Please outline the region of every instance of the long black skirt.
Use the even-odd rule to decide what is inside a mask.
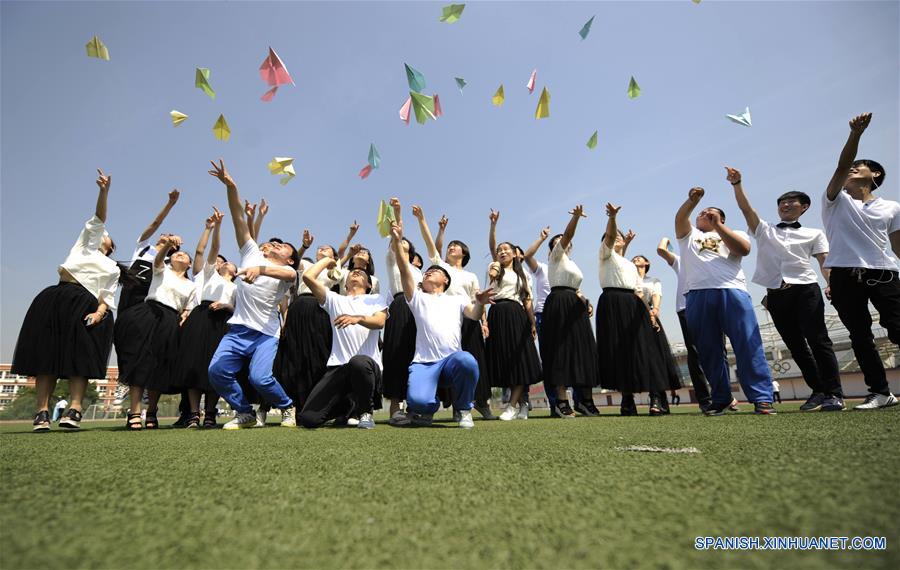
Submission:
[[[86,289],[78,283],[60,282],[41,291],[34,299],[25,316],[14,351],[11,373],[27,376],[49,375],[58,378],[82,377],[94,379],[105,378],[113,339],[114,319],[111,312],[98,324],[87,328],[83,318],[98,309],[98,300]]]
[[[174,364],[178,354],[179,341],[179,314],[173,309],[155,301],[146,301],[129,308],[120,315],[115,327],[114,339],[118,360],[120,382],[132,386],[136,386],[165,393],[176,393],[180,391],[175,385],[173,378]]]
[[[398,293],[394,297],[389,307],[389,316],[385,328],[382,356],[383,366],[383,394],[385,398],[392,399],[405,400],[407,395],[409,367],[415,354],[415,343],[417,330],[414,318],[402,293]]]
[[[463,323],[461,329],[461,345],[463,350],[470,353],[477,361],[479,369],[479,378],[475,392],[475,402],[481,404],[488,403],[492,395],[490,374],[488,370],[487,361],[485,351],[485,341],[480,321],[476,321],[468,318],[463,318]]]
[[[517,302],[503,299],[498,301],[489,309],[488,318],[489,333],[485,343],[485,352],[492,387],[500,387],[526,386],[540,382],[541,365],[531,332],[531,322],[524,308]]]
[[[656,332],[656,337],[659,357],[661,361],[660,367],[665,371],[666,384],[668,389],[672,390],[676,390],[682,387],[681,377],[678,368],[671,350],[667,336],[661,322],[657,316],[657,321],[659,328]]]
[[[635,294],[633,290],[612,288],[605,288],[597,303],[596,314],[596,329],[598,352],[598,364],[601,387],[630,394],[649,391],[662,393],[666,388],[665,370],[660,365],[658,342],[655,332],[650,323],[650,317],[645,304]]]
[[[581,387],[593,387],[599,385],[599,374],[597,362],[597,344],[591,329],[586,305],[577,295],[572,287],[553,287],[545,302],[542,315],[542,329],[540,348],[544,382],[552,386]]]
[[[181,389],[195,389],[207,392],[216,390],[209,382],[208,370],[211,359],[228,328],[227,321],[232,315],[232,311],[226,309],[210,310],[211,301],[204,301],[194,308],[180,329],[179,348],[173,374],[173,387],[177,386]]]
[[[273,366],[273,374],[291,398],[301,407],[306,400],[312,389],[325,373],[327,361],[332,348],[333,334],[331,323],[327,312],[321,308],[312,294],[302,294],[291,303],[288,310],[287,318],[283,327],[275,360]]]

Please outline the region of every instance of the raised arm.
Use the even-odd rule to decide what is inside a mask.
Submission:
[[[253,231],[254,239],[259,239],[262,224],[264,219],[269,211],[269,206],[265,199],[266,198],[262,198],[258,208],[258,213],[255,219],[253,227]]]
[[[106,223],[107,211],[108,194],[111,183],[111,175],[104,175],[101,169],[97,169],[98,175],[96,182],[99,188],[97,200],[95,208],[95,216],[102,222]]]
[[[251,204],[248,200],[244,200],[244,208],[245,220],[252,239],[257,241],[257,235],[255,232],[255,224],[257,204]]]
[[[488,288],[475,294],[475,300],[464,308],[463,313],[466,318],[477,321],[481,320],[484,315],[484,306],[488,304],[494,304],[493,299],[494,295],[493,288]]]
[[[393,211],[396,222],[395,223],[401,227],[403,227],[402,220],[402,208],[399,199],[395,197],[392,197],[389,203]]]
[[[167,216],[172,208],[179,199],[180,193],[177,189],[173,189],[168,195],[168,201],[156,217],[144,231],[140,236],[139,241],[144,241],[148,239],[156,232]]]
[[[208,172],[212,175],[216,177],[226,186],[229,208],[233,223],[237,244],[240,250],[245,244],[252,239],[248,226],[244,218],[244,213],[237,187],[233,179],[227,171],[221,158],[218,165],[212,160],[213,169]]]
[[[302,278],[304,283],[309,289],[320,305],[324,304],[328,289],[317,280],[322,271],[334,268],[337,264],[336,260],[328,257],[325,257],[311,266],[303,273]]]
[[[314,241],[314,237],[308,229],[304,229],[302,236],[300,249],[298,251],[298,256],[301,260]]]
[[[842,189],[849,173],[852,164],[857,154],[859,142],[863,133],[869,124],[872,114],[870,113],[865,113],[851,119],[849,123],[850,129],[850,133],[846,142],[841,152],[836,169],[827,187],[826,193],[828,200],[833,201]]]
[[[736,169],[726,166],[727,176],[727,180],[733,186],[737,203],[745,219],[749,229],[753,233],[755,233],[760,221],[759,216],[748,200],[742,186],[742,177],[740,172]]]
[[[585,217],[583,205],[578,204],[569,212],[571,217],[565,229],[562,237],[560,241],[560,246],[564,249],[569,245],[574,237],[580,218]]]
[[[192,274],[196,275],[203,269],[204,263],[203,257],[206,250],[211,232],[215,225],[215,213],[206,219],[202,233],[197,245],[193,259],[192,268]]]
[[[339,263],[339,267],[342,267],[350,261],[362,248],[362,244],[355,244],[346,251],[344,256],[340,258]]]
[[[682,204],[676,214],[675,221],[675,235],[676,239],[680,239],[691,233],[691,223],[690,218],[691,214],[705,193],[704,189],[700,187],[694,187],[689,192],[687,200]]]
[[[751,249],[751,245],[749,241],[739,236],[731,229],[724,224],[718,211],[714,209],[709,209],[706,213],[706,217],[731,252],[743,257],[749,255]]]
[[[618,231],[616,219],[618,213],[621,209],[621,206],[615,206],[610,203],[606,203],[606,211],[608,218],[605,233],[605,237],[603,242],[609,250],[614,250],[615,241]]]
[[[434,242],[438,258],[442,255],[444,239],[446,227],[448,223],[448,218],[444,215],[442,215],[438,222],[439,226],[439,230]]]
[[[550,231],[550,225],[542,229],[536,241],[532,243],[524,253],[525,260],[532,272],[536,271],[538,268],[538,264],[534,257],[542,245],[549,235]]]
[[[413,278],[409,263],[408,256],[403,254],[401,246],[401,242],[403,235],[402,227],[394,223],[391,229],[391,247],[394,253],[394,257],[397,268],[401,278],[404,296],[408,302],[412,300],[416,287],[415,279]]]
[[[496,227],[501,213],[492,209],[489,215],[490,224],[489,233],[489,248],[493,261],[497,261],[496,246],[497,248],[496,233]]]
[[[412,212],[414,216],[418,221],[421,235],[426,246],[428,259],[440,258],[440,248],[437,247],[433,239],[424,214],[420,206],[416,205],[412,205]]]
[[[170,250],[175,248],[177,243],[173,236],[164,236],[160,241],[160,246],[157,251],[153,264],[154,269],[158,271],[165,269],[165,260],[166,256]]]
[[[670,239],[664,236],[660,241],[657,248],[657,254],[666,261],[669,266],[671,266],[675,263],[676,255],[669,250]]]
[[[214,213],[212,217],[214,222],[212,230],[212,242],[207,259],[207,263],[214,267],[220,250],[220,235],[221,223],[223,219],[223,214],[214,207]]]
[[[342,259],[353,238],[359,229],[359,225],[355,219],[353,223],[349,228],[348,233],[344,241],[340,244],[336,253],[336,257],[339,259]]]

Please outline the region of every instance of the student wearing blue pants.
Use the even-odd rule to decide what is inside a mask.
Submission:
[[[675,220],[676,237],[679,243],[686,282],[686,316],[688,327],[697,347],[700,362],[710,384],[713,401],[705,412],[708,415],[722,415],[730,406],[733,400],[730,389],[730,376],[727,358],[722,346],[722,333],[730,339],[737,361],[737,373],[745,395],[755,405],[755,414],[774,415],[772,381],[750,296],[746,289],[746,280],[741,267],[741,259],[751,252],[749,237],[745,232],[730,229],[725,224],[725,214],[721,209],[713,207],[703,209],[696,218],[696,227],[690,223],[690,215],[705,193],[702,188],[696,187],[690,190],[688,198],[678,210]]]
[[[282,411],[282,426],[289,427],[296,426],[293,402],[272,375],[272,366],[277,350],[280,331],[279,303],[288,294],[291,284],[297,280],[296,268],[299,264],[299,254],[290,243],[269,242],[257,247],[244,216],[244,209],[235,183],[220,160],[209,173],[225,183],[230,211],[241,256],[239,278],[235,294],[235,312],[228,322],[230,328],[223,338],[212,358],[208,369],[210,383],[236,412],[235,419],[223,425],[223,429],[232,430],[256,426],[256,417],[236,378],[237,373],[249,362],[250,368],[249,381],[264,400]]]
[[[479,372],[478,364],[473,356],[461,349],[461,331],[463,318],[480,321],[486,303],[491,303],[492,289],[476,293],[474,302],[463,296],[445,294],[451,282],[449,271],[439,265],[432,265],[422,275],[421,285],[417,287],[408,260],[401,250],[402,229],[395,224],[392,228],[392,244],[405,298],[416,323],[416,345],[408,381],[407,404],[409,422],[414,425],[431,425],[433,414],[439,409],[439,401],[436,394],[438,386],[451,386],[455,411],[459,413],[458,425],[462,428],[474,428],[471,410]]]

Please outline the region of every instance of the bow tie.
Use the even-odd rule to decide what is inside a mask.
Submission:
[[[796,221],[791,223],[785,222],[781,222],[776,225],[776,227],[781,228],[785,228],[789,227],[791,228],[798,229],[802,226],[801,225],[798,221]]]

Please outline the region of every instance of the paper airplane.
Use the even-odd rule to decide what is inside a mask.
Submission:
[[[216,96],[208,81],[210,74],[210,70],[207,68],[196,68],[195,79],[195,87],[204,91],[210,98],[214,100]]]
[[[288,71],[280,58],[273,49],[269,46],[269,53],[262,63],[259,69],[260,77],[272,88],[262,96],[262,100],[267,102],[271,101],[277,91],[277,87],[281,85],[295,85]]]
[[[423,75],[418,71],[406,64],[404,64],[407,76],[409,87],[411,91],[420,92],[424,90],[426,86],[426,81]]]
[[[579,32],[579,34],[584,41],[590,32],[593,20],[594,20],[595,16],[592,16],[584,25]]]
[[[386,237],[390,235],[392,224],[396,223],[396,219],[393,208],[386,202],[382,200],[379,206],[379,210],[376,225],[377,228],[381,237]]]
[[[696,4],[700,4],[701,0],[692,0],[692,2]]]
[[[738,124],[748,127],[752,127],[750,111],[749,107],[746,107],[745,112],[739,115],[726,114],[726,117],[730,120]]]
[[[598,131],[595,131],[587,142],[586,146],[588,147],[586,148],[592,149],[596,148],[598,140]]]
[[[269,102],[272,100],[278,89],[278,86],[275,86],[261,96],[261,100],[265,102]]]
[[[223,115],[221,113],[213,128],[214,135],[218,140],[227,141],[229,140],[231,132],[229,127]]]
[[[86,45],[87,56],[109,61],[110,59],[108,49],[104,43],[95,35],[91,39]]]
[[[428,118],[435,119],[435,102],[433,97],[428,96],[415,92],[410,92],[410,96],[412,100],[412,107],[416,117],[417,122],[420,124],[424,124]]]
[[[408,97],[402,106],[399,111],[399,115],[402,121],[409,124],[409,120],[411,103],[411,97]]]
[[[536,77],[536,68],[532,73],[526,85],[527,88],[530,94],[533,93],[535,87]]]
[[[503,85],[501,84],[498,89],[495,93],[492,98],[492,104],[495,106],[501,106],[504,102],[505,99]]]
[[[462,93],[463,88],[467,85],[467,83],[464,79],[459,77],[454,78],[460,92]]]
[[[435,118],[442,116],[442,109],[440,103],[438,94],[434,94],[436,95],[433,95],[434,105],[434,114]]]
[[[440,21],[450,24],[458,21],[465,7],[465,4],[452,4],[442,8],[442,14]]]
[[[172,120],[173,126],[178,126],[188,118],[188,115],[182,113],[176,110],[171,110],[170,115]]]
[[[381,160],[380,154],[378,153],[377,149],[373,143],[371,143],[368,155],[368,165],[375,169],[379,168]]]
[[[635,80],[633,76],[632,76],[629,83],[628,87],[627,94],[629,98],[634,99],[640,96],[641,92],[640,88]]]
[[[550,94],[546,87],[544,87],[541,94],[535,113],[535,119],[545,118],[549,117]]]
[[[363,179],[367,178],[373,169],[370,165],[366,165],[359,173],[359,178]]]
[[[275,157],[267,164],[271,174],[276,175],[281,174],[285,175],[280,180],[281,185],[286,185],[292,178],[296,176],[293,164],[294,158],[288,157]]]

